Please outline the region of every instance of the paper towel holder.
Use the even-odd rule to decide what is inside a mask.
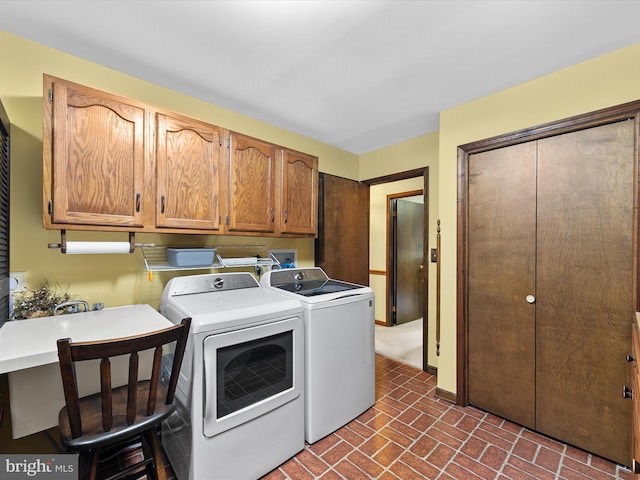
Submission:
[[[67,254],[67,247],[66,230],[62,228],[61,233],[61,239],[60,243],[49,243],[47,248],[54,249],[60,248],[62,254]],[[143,244],[135,243],[135,232],[129,232],[129,253],[133,253],[136,247],[154,247],[156,244]]]

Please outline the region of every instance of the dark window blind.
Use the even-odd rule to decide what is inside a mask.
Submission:
[[[10,152],[9,143],[9,122],[4,108],[0,101],[0,328],[9,317],[9,276],[10,272],[9,261],[9,156]]]

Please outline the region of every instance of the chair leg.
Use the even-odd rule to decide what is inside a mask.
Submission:
[[[155,427],[154,428],[147,430],[142,434],[143,440],[143,449],[145,453],[145,457],[153,457],[154,471],[157,480],[167,480],[165,466],[163,459],[162,452]]]
[[[84,451],[80,453],[79,458],[79,474],[78,476],[79,480],[95,480],[97,475],[97,471],[99,456],[99,450],[95,449],[97,450]]]

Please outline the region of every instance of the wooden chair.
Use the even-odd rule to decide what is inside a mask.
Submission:
[[[62,444],[66,451],[80,453],[79,479],[95,479],[101,450],[125,442],[142,441],[144,460],[124,469],[111,479],[130,475],[144,465],[148,478],[166,479],[164,464],[157,435],[158,425],[175,410],[174,395],[187,341],[191,318],[186,318],[178,325],[146,334],[103,341],[71,343],[70,339],[58,339],[57,344],[60,367],[66,404],[59,413],[59,425]],[[100,393],[79,398],[76,376],[76,362],[100,359]],[[111,384],[111,362],[108,358],[129,354],[128,384],[115,388]],[[171,372],[168,384],[160,381],[163,346],[176,341]],[[153,348],[152,372],[149,380],[138,381],[139,353]]]

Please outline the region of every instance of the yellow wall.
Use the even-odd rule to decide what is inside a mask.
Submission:
[[[77,298],[93,303],[102,302],[107,306],[137,303],[148,303],[157,307],[162,289],[172,274],[155,275],[153,282],[148,281],[140,250],[131,255],[62,255],[59,250],[47,249],[48,243],[59,242],[59,232],[43,230],[42,221],[42,74],[46,73],[95,88],[124,96],[311,154],[319,157],[320,171],[358,180],[358,157],[352,154],[145,81],[141,80],[7,33],[0,31],[0,43],[3,53],[0,78],[0,96],[11,122],[11,196],[10,271],[26,271],[28,288],[37,288],[44,277],[68,291]],[[299,265],[314,265],[313,239],[269,239],[257,237],[210,237],[205,237],[207,244],[233,244],[266,245],[273,248],[297,248]],[[200,243],[203,236],[146,235],[137,235],[137,242],[154,242],[161,244]],[[68,232],[69,240],[127,240],[126,234]]]
[[[442,223],[442,337],[438,371],[438,387],[451,392],[456,392],[456,256],[457,234],[456,230],[457,212],[457,147],[470,142],[615,105],[640,99],[640,43],[628,47],[520,85],[476,100],[442,112],[440,117],[439,156],[439,213]]]

